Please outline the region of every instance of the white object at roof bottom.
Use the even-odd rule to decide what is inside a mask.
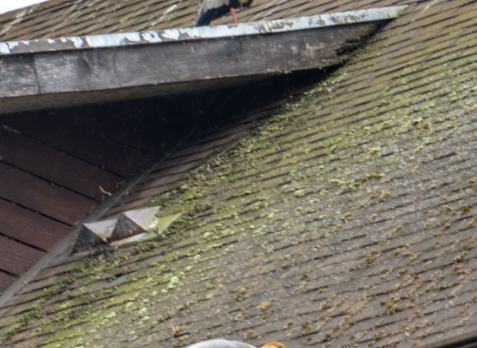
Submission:
[[[223,339],[215,339],[206,341],[196,343],[185,348],[256,348],[256,347],[249,344],[244,343],[236,341],[230,341]]]

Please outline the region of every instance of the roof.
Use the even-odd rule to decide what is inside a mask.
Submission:
[[[183,133],[188,134],[188,127],[197,128],[208,119],[207,100],[221,100],[227,87],[240,88],[245,85],[255,104],[263,99],[254,94],[261,82],[297,80],[298,71],[315,68],[300,84],[306,83],[317,74],[316,67],[322,70],[331,69],[347,60],[354,49],[381,26],[404,10],[406,5],[267,22],[243,23],[232,26],[172,29],[142,33],[112,34],[37,40],[0,42],[0,108],[2,129],[0,179],[3,184],[0,190],[0,234],[2,249],[0,260],[0,277],[1,306],[27,282],[74,242],[80,224],[96,220],[140,179],[135,175],[147,171],[149,155],[160,159],[169,152],[168,146],[175,148]],[[223,56],[224,49],[234,61],[233,65]],[[156,96],[162,94],[170,95],[168,100]],[[187,128],[179,122],[187,118]],[[151,137],[151,121],[156,129]],[[157,110],[161,110],[162,118],[158,119]],[[163,134],[157,138],[157,128]],[[181,97],[180,91],[189,93]],[[277,90],[276,85],[268,91]]]
[[[55,39],[45,39],[10,41],[0,43],[0,56],[7,55],[40,53],[64,51],[73,51],[85,49],[97,49],[138,45],[160,44],[174,42],[184,43],[190,41],[230,38],[245,36],[250,37],[261,34],[284,33],[320,28],[366,23],[383,24],[380,22],[390,20],[395,18],[406,9],[406,6],[392,6],[384,8],[375,8],[329,14],[325,14],[289,19],[235,24],[231,26],[227,25],[205,26],[190,28],[172,28],[154,31],[106,34],[66,37]]]
[[[55,108],[174,94],[211,90],[252,83],[271,75],[319,67],[323,69],[342,64],[356,48],[381,25],[398,16],[407,6],[400,6],[344,12],[291,19],[194,28],[178,28],[153,31],[81,36],[51,39],[0,42],[0,78],[3,82],[0,88],[0,113],[9,113],[35,109]]]
[[[139,0],[51,0],[31,7],[0,15],[0,41],[44,39],[53,39],[62,37],[158,30],[170,28],[181,28],[194,26],[199,1],[191,0],[179,1]],[[255,0],[252,6],[249,10],[237,12],[237,18],[239,22],[248,22],[308,16],[317,14],[347,11],[372,7],[382,7],[373,1],[364,1],[358,4],[354,1],[343,2],[338,4],[331,1],[323,2],[298,0],[290,1],[277,1]],[[233,23],[230,15],[213,22],[213,24]]]
[[[180,347],[207,337],[225,337],[257,344],[281,339],[287,347],[308,346],[410,347],[422,345],[475,330],[477,259],[475,253],[476,193],[475,114],[476,42],[473,34],[477,9],[475,1],[413,1],[403,16],[385,26],[357,56],[323,83],[265,119],[259,113],[221,125],[194,138],[162,164],[141,185],[110,212],[110,216],[137,206],[162,204],[162,215],[180,211],[187,213],[182,222],[171,226],[167,237],[97,253],[75,255],[51,265],[0,310],[0,333],[5,347],[57,346]],[[316,1],[302,8],[348,8],[352,3]],[[390,5],[391,1],[373,1],[376,6]],[[296,3],[282,2],[283,10]]]

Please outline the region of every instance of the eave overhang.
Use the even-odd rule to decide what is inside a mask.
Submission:
[[[357,46],[361,39],[371,34],[380,24],[399,16],[408,6],[396,6],[291,19],[220,26],[172,29],[157,31],[101,35],[42,40],[4,42],[0,44],[0,114],[22,111],[164,95],[227,87],[254,81],[268,75],[279,74],[305,69],[324,68],[341,64]]]

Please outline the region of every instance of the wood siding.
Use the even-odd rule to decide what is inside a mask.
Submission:
[[[157,128],[150,125],[157,124],[156,116],[163,116],[165,111],[178,115],[180,107],[171,102],[157,101],[151,104],[141,102],[118,105],[97,105],[88,109],[82,108],[41,111],[0,116],[0,293],[17,277],[26,271],[68,231],[94,207],[119,186],[128,177],[142,168],[148,158],[159,151],[167,136],[158,136]]]

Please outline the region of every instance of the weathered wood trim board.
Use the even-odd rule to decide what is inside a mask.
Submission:
[[[218,86],[214,81],[219,80],[229,86],[239,83],[246,77],[259,77],[291,71],[336,65],[346,60],[347,54],[363,37],[372,33],[378,23],[382,23],[398,16],[407,7],[399,6],[264,22],[244,23],[232,26],[224,25],[213,27],[170,29],[154,32],[114,34],[44,40],[5,42],[0,44],[0,81],[0,113],[107,101],[194,91]]]

